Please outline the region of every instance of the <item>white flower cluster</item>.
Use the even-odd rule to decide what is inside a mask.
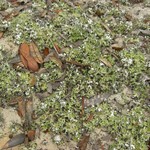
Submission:
[[[129,58],[123,58],[121,61],[123,62],[125,67],[128,67],[133,64],[133,59]]]
[[[10,22],[6,20],[4,20],[3,22],[2,20],[2,25],[1,26],[6,29],[7,28],[10,26]]]
[[[47,103],[41,103],[41,109],[45,109],[47,107]]]
[[[57,144],[58,143],[62,140],[61,139],[60,135],[56,135],[54,138],[54,140]]]

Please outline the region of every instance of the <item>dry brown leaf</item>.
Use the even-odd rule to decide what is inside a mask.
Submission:
[[[18,52],[19,50],[18,54],[19,52],[20,58],[26,69],[27,68],[28,68],[27,58],[30,56],[30,51],[29,47],[27,43],[22,43],[20,46]]]
[[[36,83],[36,79],[35,75],[31,74],[30,79],[30,83],[29,81],[30,86],[34,86]]]
[[[26,43],[22,43],[19,48],[19,54],[23,55],[25,58],[29,56],[30,56],[30,49],[28,44]]]
[[[17,105],[18,103],[18,99],[16,98],[12,99],[11,99],[8,104],[8,105],[13,106]]]
[[[7,0],[13,5],[18,6],[19,4],[18,0]]]
[[[150,36],[150,30],[140,30],[139,35],[148,36]]]
[[[2,32],[0,32],[0,40],[2,38],[4,33]]]
[[[33,141],[35,138],[35,130],[29,130],[27,134],[29,141]]]
[[[112,4],[115,5],[119,3],[119,0],[112,0]]]
[[[83,64],[74,60],[66,60],[66,62],[77,66],[80,67],[84,67],[82,68],[86,67],[90,67],[90,65],[88,64]]]
[[[7,135],[6,137],[2,137],[0,140],[0,148],[1,150],[10,139]]]
[[[59,9],[55,9],[54,12],[58,14],[61,12],[63,12],[63,10]]]
[[[150,150],[150,139],[149,137],[148,144],[148,150]]]
[[[40,74],[47,72],[46,69],[47,68],[40,68],[37,73]]]
[[[93,119],[94,117],[94,115],[92,114],[90,114],[86,121],[86,123],[87,123]]]
[[[132,12],[126,12],[125,15],[125,17],[127,21],[131,21],[133,17],[131,13]]]
[[[89,142],[90,135],[85,134],[85,135],[82,136],[78,144],[79,150],[86,150],[88,142]]]
[[[33,103],[31,99],[29,99],[26,103],[26,122],[28,126],[29,127],[32,123],[33,107]]]
[[[62,63],[58,56],[56,52],[52,52],[48,55],[51,57],[49,57],[51,61],[53,61],[61,70],[62,68]]]
[[[15,63],[11,66],[15,69],[17,69],[19,66],[23,68],[24,66],[22,62],[17,62],[19,63]]]
[[[9,14],[7,16],[6,15],[4,19],[6,20],[10,20],[14,17],[18,16],[19,14],[19,10],[15,10]]]
[[[106,65],[106,66],[111,67],[112,67],[111,63],[105,58],[100,58],[100,61]]]
[[[26,43],[22,43],[19,48],[19,52],[21,60],[25,67],[34,72],[35,72],[39,70],[39,67],[35,59],[31,56],[30,55],[30,48],[28,44]]]
[[[112,32],[107,25],[102,22],[101,21],[101,25],[109,32],[112,33]]]
[[[43,63],[43,59],[38,49],[38,48],[34,42],[31,42],[29,46],[30,46],[30,53],[32,57],[36,60],[36,62],[40,64]]]
[[[43,10],[39,15],[42,19],[43,18],[46,16],[47,12],[47,10]]]
[[[145,0],[129,0],[129,2],[133,4],[141,3]]]
[[[27,61],[28,65],[28,69],[34,72],[38,71],[39,69],[39,67],[37,63],[33,57],[28,57]]]
[[[36,93],[36,96],[40,99],[42,100],[43,99],[49,96],[49,93],[47,92],[43,92],[45,93]]]
[[[123,49],[123,47],[118,44],[113,44],[111,47],[114,49],[119,51]]]
[[[17,99],[18,103],[18,115],[23,119],[25,119],[25,112],[26,114],[25,109],[25,101],[22,97],[18,97]]]
[[[122,38],[116,38],[115,41],[116,43],[112,45],[111,44],[112,49],[118,50],[118,51],[123,49],[124,47],[124,42]]]
[[[21,62],[22,62],[25,68],[28,68],[28,63],[26,59],[25,60],[24,56],[20,55]]]
[[[25,137],[25,134],[21,133],[22,134],[19,134],[10,139],[4,146],[2,149],[11,148],[13,147],[21,144],[24,143],[26,135]]]
[[[46,0],[46,4],[48,8],[52,5],[52,3],[56,1],[57,0]]]
[[[57,43],[54,43],[54,48],[56,52],[60,54],[61,52],[61,48],[59,47]]]
[[[67,0],[63,0],[63,3],[64,1],[67,5],[72,7],[75,8],[75,6],[71,1]]]
[[[46,57],[49,53],[49,48],[45,48],[43,51],[43,55]]]

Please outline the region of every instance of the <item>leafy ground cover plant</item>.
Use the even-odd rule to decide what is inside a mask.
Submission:
[[[146,45],[146,53],[143,52],[139,44],[140,39],[139,35],[130,33],[135,29],[140,28],[148,29],[148,24],[141,23],[131,20],[127,21],[125,17],[125,13],[117,7],[112,7],[112,3],[104,4],[99,2],[88,5],[84,7],[77,5],[75,9],[62,1],[52,3],[50,10],[47,8],[52,13],[49,19],[46,14],[44,17],[40,15],[47,6],[44,2],[39,0],[34,2],[30,9],[24,11],[10,21],[2,21],[2,29],[8,28],[7,34],[10,35],[16,44],[20,44],[24,42],[31,42],[33,39],[37,44],[41,52],[46,46],[52,49],[56,41],[61,48],[63,52],[60,57],[64,68],[59,68],[56,63],[50,61],[44,62],[43,66],[47,71],[39,75],[35,73],[36,83],[32,85],[30,83],[32,73],[20,70],[14,70],[8,63],[9,57],[5,60],[2,52],[0,56],[1,61],[0,84],[1,94],[0,101],[0,105],[7,105],[12,96],[22,95],[26,97],[31,97],[34,92],[43,93],[47,92],[50,83],[56,84],[59,81],[59,85],[47,97],[42,99],[36,111],[38,119],[32,124],[34,129],[38,125],[44,131],[52,132],[55,135],[65,135],[70,139],[78,141],[84,132],[92,133],[95,128],[106,128],[113,138],[113,142],[108,149],[139,149],[146,150],[149,137],[149,119],[147,116],[149,107],[147,102],[149,89],[148,79],[142,79],[143,76],[149,76],[150,74],[148,70],[149,66],[149,60],[146,56],[150,46]],[[111,93],[111,95],[121,93],[120,95],[113,98],[109,97],[96,104],[92,104],[91,99],[93,96],[105,93]],[[118,37],[123,40],[123,44],[120,50],[111,48],[115,41]],[[127,93],[123,93],[124,87],[128,87],[131,91],[131,95],[127,95]],[[90,105],[86,106],[85,98],[89,100]]]

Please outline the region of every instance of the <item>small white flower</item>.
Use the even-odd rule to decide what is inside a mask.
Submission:
[[[92,71],[94,71],[94,68],[91,68]]]
[[[142,121],[140,117],[139,119],[139,123],[142,123]]]
[[[114,111],[111,111],[111,113],[110,117],[114,116]]]
[[[100,66],[104,66],[104,64],[102,63],[100,63]]]
[[[101,111],[103,110],[100,108],[97,109],[99,113]]]
[[[41,103],[41,109],[43,109],[47,107],[47,104],[43,103]]]
[[[128,59],[128,64],[132,65],[131,64],[133,63],[133,59]]]
[[[131,149],[135,149],[135,147],[132,143],[131,148]]]
[[[61,139],[60,135],[56,135],[54,138],[54,140],[57,144],[58,143],[62,140]]]
[[[90,18],[88,21],[89,24],[92,24],[93,22]]]
[[[66,106],[66,102],[62,100],[60,102],[61,106]]]

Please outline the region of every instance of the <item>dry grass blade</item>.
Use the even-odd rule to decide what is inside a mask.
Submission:
[[[103,27],[109,32],[112,34],[112,32],[107,25],[101,22],[100,22]]]
[[[30,45],[30,53],[32,57],[36,60],[36,62],[40,64],[43,63],[43,59],[38,49],[38,48],[34,42],[31,42]]]
[[[60,54],[61,52],[61,48],[59,47],[57,43],[54,43],[54,48],[56,52]]]
[[[100,61],[106,65],[106,66],[111,67],[112,67],[111,63],[106,59],[104,58],[100,58]]]
[[[79,150],[86,150],[88,142],[89,142],[90,135],[85,134],[85,135],[82,136],[78,144]]]

